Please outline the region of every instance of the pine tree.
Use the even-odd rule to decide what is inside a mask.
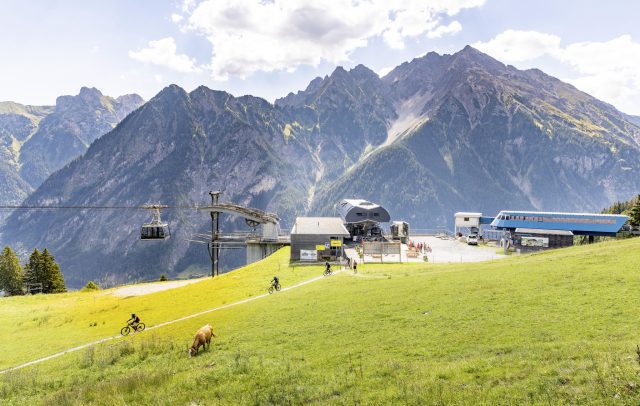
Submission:
[[[66,288],[63,275],[60,270],[59,266],[46,248],[45,248],[41,255],[40,259],[43,275],[43,293],[57,293],[66,292]]]
[[[19,295],[23,294],[24,274],[18,258],[14,252],[10,247],[5,247],[0,256],[0,289],[4,290],[7,295]]]
[[[633,205],[629,211],[629,223],[634,226],[640,226],[640,195],[638,195],[635,200],[636,200],[634,205]]]
[[[44,283],[44,277],[43,273],[41,255],[37,248],[31,253],[28,263],[25,266],[24,282],[27,284]]]

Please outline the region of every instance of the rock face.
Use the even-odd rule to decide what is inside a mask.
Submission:
[[[313,80],[306,89],[278,100],[273,104],[250,96],[238,97],[201,87],[189,93],[172,85],[127,117],[118,126],[92,144],[85,154],[49,177],[25,202],[32,205],[133,206],[159,202],[175,207],[162,213],[173,229],[172,239],[158,243],[138,240],[139,226],[151,215],[140,210],[27,211],[13,213],[2,229],[2,242],[27,249],[46,246],[57,256],[70,286],[81,286],[90,278],[112,283],[172,274],[206,271],[209,261],[205,248],[186,241],[195,233],[208,231],[208,215],[181,208],[207,202],[209,190],[223,189],[223,199],[279,213],[284,229],[290,229],[296,215],[335,215],[335,203],[346,197],[366,198],[386,206],[394,219],[407,219],[415,229],[451,224],[454,211],[481,211],[490,215],[502,209],[597,210],[636,194],[640,187],[640,129],[628,115],[538,70],[521,71],[505,65],[468,46],[454,55],[427,54],[397,67],[382,79],[362,65],[348,71],[338,67],[330,76]],[[225,217],[224,231],[243,228],[241,220]],[[237,265],[241,259],[225,252],[226,266]],[[78,135],[67,143],[72,148],[88,140]]]
[[[599,211],[612,201],[630,198],[640,187],[640,128],[616,109],[538,70],[521,71],[504,65],[469,46],[456,54],[440,56],[432,53],[396,68],[382,79],[396,103],[397,120],[388,122],[391,134],[397,134],[393,143],[372,153],[336,181],[318,191],[313,211],[329,213],[328,205],[344,196],[357,196],[383,203],[396,218],[405,218],[420,228],[451,224],[453,211],[480,211],[491,214],[508,207],[522,209]]]
[[[26,106],[11,102],[0,102],[0,186],[0,201],[4,204],[18,204],[51,174],[85,152],[91,142],[115,127],[115,125],[144,102],[140,96],[134,94],[122,96],[115,99],[104,95],[97,89],[83,87],[77,96],[62,96],[57,99],[55,106]]]

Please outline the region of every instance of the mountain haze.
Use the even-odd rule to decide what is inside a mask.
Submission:
[[[159,202],[173,206],[190,206],[208,201],[208,190],[223,189],[222,199],[279,213],[284,229],[289,229],[297,215],[335,215],[335,204],[344,197],[368,198],[387,207],[394,219],[407,219],[415,229],[450,224],[455,210],[481,211],[491,216],[501,209],[579,210],[598,211],[615,201],[628,199],[640,189],[640,129],[630,116],[538,70],[520,70],[504,64],[468,46],[454,55],[427,54],[399,66],[382,78],[361,64],[349,71],[339,67],[329,76],[314,79],[305,90],[290,94],[272,104],[252,96],[237,97],[201,86],[189,93],[172,84],[91,145],[85,154],[48,178],[25,202],[35,205],[132,206]],[[208,231],[208,215],[191,210],[168,210],[162,215],[172,226],[173,238],[162,243],[138,241],[139,226],[150,214],[142,211],[34,211],[13,213],[2,229],[2,242],[26,248],[47,246],[55,253],[71,286],[78,286],[95,277],[114,282],[208,268],[205,248],[186,241],[195,233]],[[242,221],[224,216],[223,231],[245,228]],[[226,253],[227,265],[236,264],[240,256]]]

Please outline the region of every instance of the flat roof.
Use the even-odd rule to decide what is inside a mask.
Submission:
[[[455,215],[455,217],[482,217],[482,213],[472,212],[456,212]]]
[[[540,234],[557,235],[574,236],[573,232],[566,230],[539,229],[527,228],[516,228],[515,232],[517,233]]]
[[[591,213],[565,212],[553,212],[531,211],[505,210],[502,210],[498,213],[507,214],[514,214],[512,213],[521,214],[530,214],[537,215],[535,214],[544,215],[556,215],[579,216],[584,216],[605,217],[620,217],[629,218],[625,215],[613,214]]]
[[[341,218],[337,217],[297,217],[291,232],[292,235],[296,234],[303,235],[316,235],[345,236],[350,236],[350,234],[344,225]]]

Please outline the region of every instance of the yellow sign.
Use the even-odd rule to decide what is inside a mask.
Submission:
[[[319,251],[324,251],[325,249],[325,245],[316,245],[316,250]]]
[[[331,243],[331,247],[341,247],[342,245],[342,241],[338,240],[332,240],[330,241]]]

